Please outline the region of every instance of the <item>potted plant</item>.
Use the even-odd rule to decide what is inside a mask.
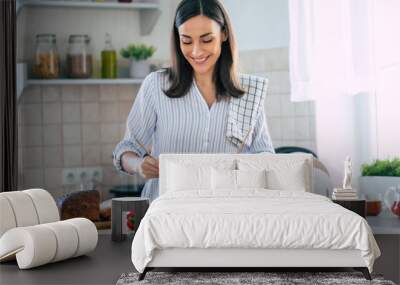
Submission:
[[[131,44],[126,48],[122,48],[120,52],[121,56],[125,58],[130,59],[130,76],[133,78],[144,78],[150,71],[150,63],[148,59],[153,55],[156,50],[156,48],[152,46],[148,46],[144,44]]]
[[[369,197],[378,197],[384,195],[387,189],[392,186],[400,185],[400,158],[393,158],[395,159],[380,160],[376,160],[371,163],[367,164],[363,164],[361,167],[360,188],[363,193]]]

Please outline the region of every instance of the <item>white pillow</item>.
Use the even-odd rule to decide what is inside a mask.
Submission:
[[[237,182],[237,187],[238,189],[243,188],[268,188],[267,171],[264,169],[260,170],[236,170]]]
[[[197,189],[211,189],[212,186],[211,181],[211,167],[207,166],[201,166],[185,165],[169,162],[167,167],[168,171],[167,183],[166,188],[170,191],[181,191]]]
[[[217,169],[213,167],[212,170],[212,186],[213,190],[225,189],[225,190],[229,189],[230,190],[236,190],[236,179],[236,170],[228,169]]]
[[[264,168],[266,170],[267,182],[267,188],[274,190],[306,191],[311,188],[310,185],[311,181],[309,181],[310,171],[309,166],[304,159],[293,159],[289,156],[278,159],[278,158],[268,161],[258,160],[260,161],[238,160],[238,168],[241,170],[252,170]]]
[[[278,165],[272,169],[268,169],[267,173],[268,187],[269,189],[278,190],[305,191],[308,183],[306,179],[307,167],[306,163],[297,161],[289,164]]]
[[[218,169],[212,168],[212,180],[213,190],[238,190],[242,188],[267,188],[267,177],[265,169],[259,170],[238,170],[222,169]]]

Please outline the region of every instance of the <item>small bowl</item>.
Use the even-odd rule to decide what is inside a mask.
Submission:
[[[366,201],[367,215],[368,216],[375,216],[379,215],[382,209],[382,202],[379,200],[375,200],[377,201]]]

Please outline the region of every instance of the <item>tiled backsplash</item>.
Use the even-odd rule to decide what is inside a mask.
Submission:
[[[125,122],[140,85],[128,85],[42,86],[31,86],[26,89],[20,99],[19,108],[20,161],[19,165],[20,189],[38,187],[47,189],[56,197],[68,192],[79,189],[79,184],[74,187],[68,187],[62,186],[62,170],[65,168],[101,166],[103,171],[103,181],[98,187],[102,194],[103,200],[110,197],[108,190],[115,185],[144,182],[139,176],[129,176],[118,173],[112,163],[112,151],[125,133]],[[241,52],[241,71],[266,76],[269,80],[269,89],[265,106],[269,128],[274,146],[302,146],[315,150],[315,130],[314,105],[310,103],[291,103],[289,96],[288,54],[286,49],[272,49],[268,50]]]
[[[74,187],[62,187],[62,168],[101,166],[103,171],[103,183],[97,186],[101,191],[104,199],[109,197],[108,190],[115,185],[130,183],[142,182],[141,177],[123,175],[119,174],[112,164],[112,151],[125,132],[125,122],[137,92],[139,86],[102,85],[94,86],[30,86],[23,93],[19,106],[20,144],[20,189],[36,187],[46,188],[56,197],[73,190],[79,189],[79,184]]]

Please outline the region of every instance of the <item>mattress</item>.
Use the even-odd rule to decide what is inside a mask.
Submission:
[[[132,261],[136,269],[141,273],[152,261],[157,251],[171,249],[293,249],[310,250],[314,249],[327,250],[358,250],[365,265],[371,272],[375,259],[381,254],[370,229],[365,219],[322,196],[312,193],[296,191],[270,190],[259,188],[212,192],[203,190],[193,190],[181,192],[168,192],[156,199],[151,205],[137,231],[132,244]]]

